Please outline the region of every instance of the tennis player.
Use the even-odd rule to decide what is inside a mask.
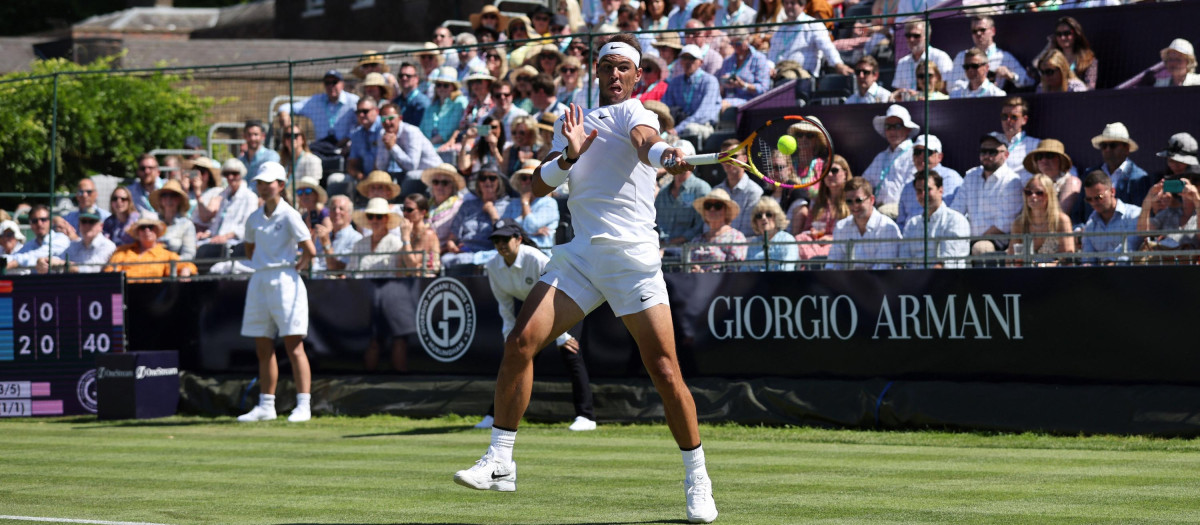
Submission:
[[[662,272],[655,223],[654,192],[655,174],[668,158],[682,159],[684,152],[660,140],[657,116],[630,95],[640,76],[641,50],[635,37],[620,33],[598,51],[596,67],[600,106],[586,111],[572,103],[569,112],[556,121],[552,151],[536,171],[534,195],[543,196],[570,179],[569,206],[576,235],[569,244],[556,246],[545,272],[524,303],[514,328],[505,341],[505,352],[498,376],[491,444],[475,466],[455,473],[455,482],[479,490],[516,491],[516,469],[512,452],[518,425],[529,403],[535,353],[606,300],[637,342],[640,354],[663,400],[667,423],[683,455],[688,521],[695,523],[710,523],[718,517],[699,434],[694,400],[683,380],[677,360],[669,302]],[[668,169],[674,175],[693,168],[685,162],[678,162]]]
[[[308,421],[311,417],[311,371],[303,346],[308,326],[308,301],[306,288],[298,272],[307,268],[316,252],[308,230],[300,214],[280,197],[288,179],[284,169],[278,162],[267,161],[260,166],[254,179],[263,206],[252,213],[247,221],[243,238],[247,256],[255,271],[248,284],[241,332],[242,336],[255,338],[259,369],[260,402],[249,412],[238,417],[241,423],[276,419],[275,394],[278,377],[274,340],[277,335],[281,335],[291,363],[297,394],[296,406],[288,417],[291,422]],[[297,262],[297,246],[301,251]]]

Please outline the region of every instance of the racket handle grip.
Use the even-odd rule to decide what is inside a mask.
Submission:
[[[682,159],[689,164],[694,166],[715,164],[719,163],[718,158],[720,153],[712,153],[708,154],[688,155]],[[678,163],[674,157],[667,159],[664,163],[664,167],[671,168]]]

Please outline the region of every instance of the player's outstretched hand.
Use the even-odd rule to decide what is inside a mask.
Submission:
[[[598,130],[593,130],[588,134],[583,128],[583,122],[582,107],[572,103],[570,106],[563,124],[563,133],[568,142],[567,152],[569,158],[576,159],[588,150],[591,144],[598,134]]]
[[[663,156],[661,160],[668,173],[672,175],[676,175],[693,170],[695,168],[684,160],[685,152],[679,148],[669,148],[663,152]]]

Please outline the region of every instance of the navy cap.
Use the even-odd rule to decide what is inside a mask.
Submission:
[[[184,149],[202,149],[202,143],[200,138],[196,136],[192,135],[185,138],[184,143]]]
[[[335,69],[331,69],[326,72],[323,78],[333,77],[340,81],[343,80],[343,76],[341,72]]]
[[[524,239],[526,236],[520,226],[514,219],[508,218],[503,218],[495,222],[493,232],[489,235],[489,239],[494,239],[499,237],[510,238],[519,236]]]

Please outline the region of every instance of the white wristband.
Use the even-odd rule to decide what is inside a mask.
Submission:
[[[570,169],[563,170],[559,165],[558,157],[548,162],[542,164],[540,170],[542,181],[552,188],[556,188],[562,185],[567,180]]]
[[[665,151],[672,147],[665,141],[659,141],[652,145],[648,153],[648,159],[651,166],[657,168],[664,168],[662,161],[662,156]]]

